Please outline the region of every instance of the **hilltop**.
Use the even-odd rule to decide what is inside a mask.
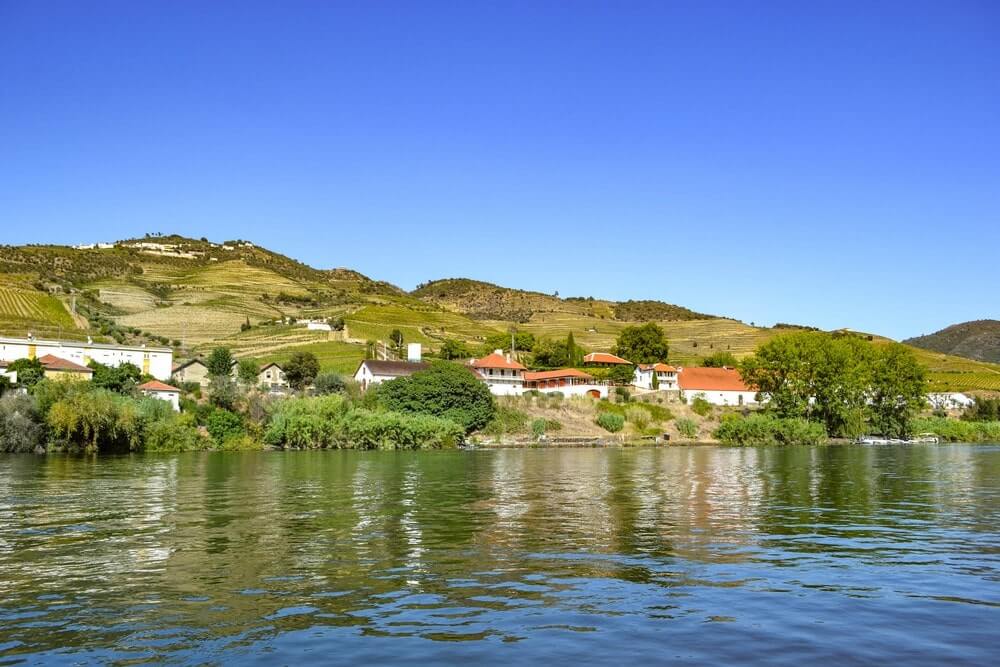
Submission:
[[[514,329],[540,337],[562,338],[572,331],[578,344],[590,350],[610,350],[623,328],[650,320],[663,327],[670,341],[672,363],[691,366],[716,351],[727,351],[742,359],[762,343],[796,326],[759,327],[660,301],[615,301],[592,297],[563,297],[462,278],[430,281],[409,292],[347,268],[317,269],[242,239],[216,243],[203,239],[156,235],[88,247],[46,245],[0,246],[0,335],[24,336],[29,331],[39,336],[172,345],[180,357],[202,354],[215,345],[229,345],[238,356],[281,362],[299,349],[316,353],[324,368],[350,373],[364,355],[368,341],[385,340],[398,328],[407,342],[420,342],[433,352],[448,337],[478,346],[491,336]],[[939,390],[1000,389],[1000,365],[914,348],[931,370],[932,387]],[[313,331],[295,321],[325,319],[337,323],[333,331]]]
[[[934,333],[909,339],[903,342],[909,345],[931,351],[945,353],[979,361],[1000,363],[1000,320],[977,320],[952,325]]]

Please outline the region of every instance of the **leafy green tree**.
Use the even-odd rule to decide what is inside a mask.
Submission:
[[[631,365],[615,365],[607,371],[607,379],[617,385],[628,385],[633,383],[634,379],[635,367]]]
[[[651,377],[651,387],[654,391],[659,389],[659,380],[657,372],[654,370]]]
[[[44,368],[40,362],[36,359],[31,359],[23,358],[13,361],[7,368],[8,371],[16,372],[17,382],[21,387],[32,388],[44,377]]]
[[[578,351],[572,331],[570,331],[567,336],[566,343],[566,351],[567,365],[572,366],[577,366],[582,364],[582,354],[580,354],[578,360]]]
[[[666,335],[661,327],[651,322],[641,325],[628,326],[622,330],[617,339],[614,353],[618,356],[636,363],[646,363],[667,362],[669,353],[669,346]]]
[[[245,386],[252,387],[258,385],[259,372],[259,368],[257,363],[251,359],[242,359],[238,362],[237,371],[237,375],[240,382]]]
[[[224,409],[219,408],[210,413],[206,421],[206,428],[214,441],[220,445],[224,443],[228,440],[245,434],[245,427],[243,419],[240,415]]]
[[[456,339],[446,339],[442,345],[439,352],[440,357],[446,360],[467,359],[473,356],[467,345],[463,342]]]
[[[373,391],[379,405],[389,410],[408,413],[425,414],[448,419],[460,425],[468,432],[484,428],[496,413],[494,400],[487,386],[461,365],[448,362],[435,362],[429,369],[379,384]]]
[[[134,451],[141,448],[144,423],[138,409],[136,401],[106,389],[86,387],[72,390],[63,398],[53,404],[47,413],[47,422],[54,438],[70,447],[90,452],[121,452]]]
[[[287,363],[284,366],[285,376],[290,385],[293,389],[300,390],[312,383],[319,373],[320,366],[317,358],[313,353],[300,351],[294,353]]]
[[[727,351],[720,351],[706,357],[701,360],[701,367],[723,368],[721,367],[736,368],[739,363],[733,354]]]
[[[924,406],[927,379],[926,370],[906,346],[896,343],[876,347],[873,363],[868,406],[871,413],[871,423],[874,431],[893,437],[909,436],[911,421]]]
[[[510,348],[511,342],[511,333],[497,333],[487,337],[481,348],[481,353],[487,354],[497,349],[506,350]],[[513,335],[515,348],[519,351],[529,351],[533,350],[536,340],[533,334],[526,332],[519,332],[515,331]]]
[[[545,337],[536,339],[532,351],[532,363],[536,366],[546,368],[554,368],[563,367],[569,365],[569,354],[566,340],[555,340]]]
[[[139,382],[142,376],[141,370],[133,364],[125,363],[115,367],[111,367],[92,360],[88,365],[93,371],[92,381],[95,386],[107,389],[119,393],[129,393]]]
[[[209,375],[215,377],[223,377],[230,376],[234,362],[235,361],[231,351],[228,347],[215,347],[209,355],[206,361],[206,365]]]
[[[0,375],[0,398],[14,385],[6,375]]]
[[[209,400],[210,404],[218,408],[228,410],[235,410],[240,399],[240,391],[236,383],[230,376],[224,375],[210,377],[209,385]]]
[[[31,452],[45,445],[46,431],[43,416],[39,409],[35,397],[29,395],[9,394],[0,398],[0,452]]]
[[[398,356],[402,357],[402,353],[404,342],[404,337],[402,333],[399,329],[393,329],[390,334],[389,338],[395,349]]]

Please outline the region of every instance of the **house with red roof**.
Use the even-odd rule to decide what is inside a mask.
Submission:
[[[543,393],[552,392],[559,392],[566,396],[589,396],[595,398],[607,398],[609,391],[608,383],[598,382],[594,377],[583,371],[571,368],[555,370],[535,372],[527,371],[523,373],[524,385],[525,390],[536,390]]]
[[[678,387],[678,372],[676,367],[662,363],[640,364],[635,367],[633,383],[637,388],[649,390],[655,389],[663,391],[676,391]]]
[[[37,359],[44,369],[44,377],[49,379],[69,381],[87,381],[91,379],[93,375],[93,370],[87,366],[82,365],[70,360],[50,354],[46,354]]]
[[[688,401],[700,397],[712,404],[724,406],[753,405],[758,403],[758,392],[745,383],[736,369],[725,367],[719,368],[687,367],[679,370],[678,381],[682,398]]]
[[[633,365],[630,361],[624,359],[616,355],[604,352],[594,352],[588,354],[583,357],[583,365],[595,367],[611,367],[623,365]]]
[[[147,396],[168,402],[172,405],[174,411],[179,413],[180,409],[179,403],[180,393],[180,389],[156,380],[152,380],[138,386],[137,389],[143,394]]]
[[[525,367],[519,363],[504,355],[503,350],[495,350],[494,352],[480,359],[473,359],[469,366],[478,373],[494,395],[519,395],[523,392]]]

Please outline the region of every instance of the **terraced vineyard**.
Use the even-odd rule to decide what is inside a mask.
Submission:
[[[63,302],[54,296],[30,288],[20,287],[15,281],[10,281],[5,284],[0,284],[0,332],[10,335],[23,336],[29,331],[44,335],[53,335],[63,331],[70,332],[77,329],[76,324]]]
[[[399,304],[366,306],[350,314],[345,318],[349,337],[353,340],[361,341],[370,340],[387,340],[393,329],[399,329],[407,342],[418,342],[435,349],[445,337],[453,337],[471,341],[480,340],[498,331],[482,322],[472,320],[459,314],[430,307],[426,307],[419,310]]]

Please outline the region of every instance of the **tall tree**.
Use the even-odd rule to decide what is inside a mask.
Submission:
[[[237,373],[239,381],[244,385],[248,387],[252,387],[258,384],[259,372],[259,368],[256,362],[251,359],[241,359],[238,363]]]
[[[656,324],[651,322],[646,324],[626,327],[622,330],[617,339],[614,354],[635,363],[649,363],[664,362],[668,361],[669,346],[665,332]]]
[[[283,367],[287,381],[291,387],[297,390],[305,389],[316,377],[319,371],[320,366],[317,358],[313,353],[300,351],[293,354],[287,363]]]
[[[390,340],[395,348],[398,357],[402,357],[402,354],[404,339],[402,332],[398,329],[393,329],[390,334]]]
[[[228,347],[216,347],[212,351],[206,361],[206,365],[209,375],[213,377],[221,377],[230,375],[235,361],[231,351]]]

